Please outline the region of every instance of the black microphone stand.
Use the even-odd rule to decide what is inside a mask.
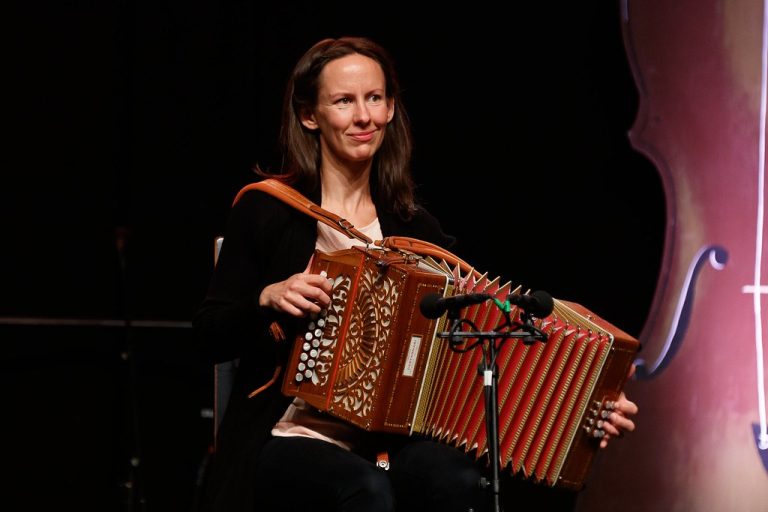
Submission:
[[[124,434],[127,438],[128,445],[124,448],[128,453],[127,466],[119,468],[125,473],[125,478],[120,480],[119,485],[122,491],[122,509],[127,512],[145,511],[147,507],[144,491],[142,448],[139,412],[139,396],[135,340],[133,339],[132,298],[130,292],[127,248],[130,231],[125,227],[117,227],[116,232],[116,243],[119,265],[119,282],[121,305],[123,321],[123,333],[122,346],[120,350],[120,358],[126,365],[122,368],[123,374],[123,388],[124,398],[127,402],[127,423]]]
[[[536,341],[546,341],[547,335],[533,325],[531,315],[521,310],[522,325],[511,321],[508,310],[504,310],[506,321],[492,331],[458,331],[464,323],[475,329],[474,324],[468,320],[459,318],[459,308],[450,308],[447,313],[447,317],[451,322],[450,330],[437,333],[437,338],[448,339],[452,350],[459,352],[467,352],[481,345],[483,352],[483,360],[478,366],[478,373],[483,379],[485,402],[485,421],[489,455],[491,463],[491,482],[481,481],[481,486],[491,489],[492,507],[493,512],[501,512],[500,491],[500,468],[498,420],[498,367],[495,360],[499,350],[496,344],[496,340],[503,342],[509,339],[522,339],[523,343],[528,345]],[[479,340],[465,348],[458,348],[469,339]],[[513,327],[520,329],[515,331],[505,330]]]

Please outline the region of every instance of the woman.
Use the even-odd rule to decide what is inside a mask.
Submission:
[[[431,510],[449,511],[484,510],[486,500],[478,485],[481,474],[471,459],[459,451],[438,443],[370,434],[314,410],[302,401],[281,396],[278,383],[249,400],[247,394],[271,379],[275,368],[286,358],[286,350],[267,335],[269,325],[278,318],[290,341],[306,316],[330,304],[331,286],[323,276],[307,273],[309,259],[316,248],[327,252],[351,246],[350,240],[263,192],[251,191],[244,194],[232,209],[219,259],[208,294],[194,321],[207,355],[214,361],[241,359],[227,413],[219,431],[217,451],[205,483],[202,504],[206,510],[328,510],[351,511]],[[281,136],[288,164],[287,173],[278,177],[330,211],[346,219],[373,240],[396,234],[421,239],[449,249],[454,240],[443,233],[437,220],[415,203],[409,168],[411,137],[392,62],[380,45],[357,37],[317,42],[297,63],[287,87]],[[375,453],[384,449],[391,450],[391,469],[385,472],[374,465]],[[631,422],[616,425],[632,430]]]

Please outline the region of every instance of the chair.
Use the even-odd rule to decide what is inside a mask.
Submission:
[[[220,424],[225,412],[231,393],[237,368],[239,364],[239,359],[237,359],[215,364],[214,369],[214,406],[213,410],[214,432],[214,451],[216,448],[216,441]],[[223,241],[223,237],[216,237],[214,247],[214,266],[217,262]]]

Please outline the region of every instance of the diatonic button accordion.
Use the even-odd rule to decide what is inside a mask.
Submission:
[[[306,329],[295,341],[282,384],[283,394],[300,397],[316,408],[366,430],[426,436],[458,447],[479,457],[487,453],[483,381],[477,370],[483,354],[480,350],[457,352],[439,334],[446,330],[446,316],[432,320],[419,313],[420,302],[427,294],[487,293],[503,301],[508,295],[522,292],[510,284],[430,256],[386,249],[356,247],[330,254],[315,252],[310,271],[325,274],[334,281],[330,307],[307,321]],[[498,343],[498,404],[500,468],[536,482],[574,489],[582,488],[603,433],[602,422],[618,398],[639,345],[638,341],[577,303],[556,299],[552,314],[533,322],[547,336],[546,341],[529,344],[513,339]],[[480,330],[492,330],[500,324],[505,314],[493,300],[463,308],[462,315]],[[522,312],[514,307],[506,313],[519,320]]]

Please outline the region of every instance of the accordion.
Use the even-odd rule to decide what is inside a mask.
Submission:
[[[484,356],[482,350],[456,351],[439,334],[446,330],[446,318],[429,319],[420,313],[419,304],[428,294],[486,293],[503,301],[511,294],[521,294],[521,289],[479,273],[445,250],[428,256],[411,251],[356,247],[328,254],[316,251],[310,269],[333,280],[332,304],[320,314],[313,316],[293,347],[282,383],[283,394],[299,397],[316,408],[366,430],[425,436],[463,449],[479,458],[488,451],[485,424],[484,382],[477,369]],[[555,299],[553,313],[532,323],[545,335],[545,342],[526,343],[513,338],[500,343],[495,363],[498,367],[498,427],[500,468],[538,483],[574,489],[582,488],[602,436],[601,425],[618,397],[639,346],[639,342],[578,304]],[[506,316],[519,320],[522,313],[516,306],[505,312],[491,300],[462,309],[462,315],[481,331],[494,330]]]

